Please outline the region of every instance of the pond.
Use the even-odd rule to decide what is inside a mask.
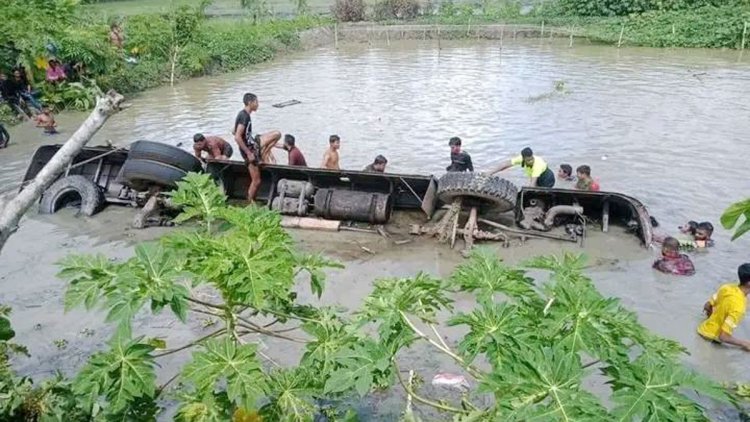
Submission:
[[[292,54],[244,72],[192,80],[147,92],[134,99],[131,107],[111,119],[92,144],[108,140],[124,145],[142,138],[190,148],[194,132],[224,136],[227,140],[244,92],[255,92],[261,103],[253,124],[260,131],[276,129],[293,134],[309,165],[319,165],[331,133],[342,136],[341,167],[361,170],[379,153],[389,158],[388,171],[441,174],[449,163],[448,138],[458,135],[480,171],[530,146],[552,166],[588,164],[604,190],[619,191],[641,199],[669,234],[686,220],[711,221],[716,228],[714,249],[694,256],[698,274],[690,278],[666,277],[649,268],[655,253],[638,249],[634,242],[608,242],[602,250],[586,250],[594,257],[604,256],[614,264],[591,268],[591,275],[603,293],[618,297],[653,331],[682,343],[692,354],[685,359],[690,366],[718,380],[735,380],[750,369],[750,361],[743,351],[710,345],[695,334],[704,301],[722,283],[735,280],[737,265],[749,260],[750,237],[730,243],[730,234],[719,227],[719,215],[728,204],[748,195],[747,158],[750,152],[750,64],[736,52],[622,48],[578,44],[568,49],[568,41],[521,40],[501,45],[491,41],[435,42],[400,41],[384,45],[341,45]],[[54,279],[54,261],[72,251],[100,252],[117,256],[130,256],[132,240],[158,236],[164,229],[136,234],[125,229],[133,214],[121,209],[106,211],[85,224],[71,216],[30,216],[0,256],[1,302],[13,305],[21,342],[30,343],[33,359],[26,369],[45,361],[44,369],[57,363],[69,368],[86,357],[70,357],[103,344],[107,336],[97,335],[88,340],[78,333],[85,326],[101,326],[101,316],[76,312],[63,318],[61,302],[62,283]],[[445,275],[458,260],[451,252],[432,245],[414,245],[414,252],[424,259],[401,264],[397,252],[369,258],[342,256],[350,269],[333,273],[328,302],[344,301],[353,308],[371,288],[370,280],[350,281],[359,272],[376,276],[413,274],[420,269]],[[47,138],[29,124],[12,128],[14,145],[0,152],[0,184],[11,187],[19,182],[32,151],[42,143],[62,142],[83,116],[73,113],[58,117],[62,135]],[[512,263],[528,255],[558,251],[559,245],[543,244],[506,255]],[[49,338],[67,334],[82,344],[60,354]],[[521,170],[511,168],[502,175],[523,185]],[[302,104],[277,109],[270,105],[294,98]],[[750,339],[749,320],[738,328],[736,335]],[[143,316],[142,325],[155,329],[153,320]],[[330,250],[341,257],[341,251],[331,245]],[[356,289],[355,299],[346,295]]]

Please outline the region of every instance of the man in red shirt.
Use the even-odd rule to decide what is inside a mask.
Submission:
[[[295,137],[287,133],[284,138],[284,144],[283,148],[288,152],[288,165],[293,166],[298,166],[307,167],[306,161],[303,155],[299,149],[295,145]]]

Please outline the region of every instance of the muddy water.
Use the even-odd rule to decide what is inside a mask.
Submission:
[[[480,170],[530,145],[555,168],[561,163],[589,164],[605,190],[622,191],[643,200],[668,232],[687,219],[712,221],[716,227],[717,247],[694,257],[699,274],[691,278],[665,277],[650,270],[653,253],[639,248],[636,242],[621,236],[593,235],[585,251],[592,256],[591,274],[602,291],[621,298],[654,331],[679,341],[689,349],[687,364],[719,380],[744,380],[750,365],[745,353],[704,343],[694,334],[703,302],[720,283],[734,279],[737,264],[749,260],[750,237],[730,244],[728,233],[718,228],[719,214],[731,201],[747,196],[746,157],[750,156],[750,58],[717,51],[623,49],[532,40],[512,43],[458,42],[405,42],[377,45],[351,45],[299,53],[241,73],[194,80],[144,93],[106,125],[94,143],[110,140],[123,145],[141,138],[189,147],[193,133],[228,135],[245,90],[257,93],[262,105],[253,123],[259,131],[277,128],[294,135],[309,164],[320,162],[330,133],[342,136],[342,167],[360,169],[379,153],[388,157],[390,171],[439,174],[448,163],[447,138],[460,135]],[[0,302],[12,305],[19,340],[29,345],[34,357],[18,362],[23,371],[42,374],[56,367],[71,371],[85,360],[86,354],[106,341],[107,330],[100,314],[62,311],[62,283],[56,280],[54,262],[70,252],[100,252],[117,258],[131,255],[133,241],[159,237],[161,228],[137,233],[126,229],[132,210],[114,207],[90,220],[68,215],[28,217],[0,256]],[[443,276],[459,261],[455,253],[423,241],[395,248],[371,237],[346,234],[333,240],[306,233],[295,233],[303,248],[322,250],[348,264],[346,270],[334,271],[323,302],[355,307],[369,291],[372,277],[413,275],[419,269]],[[12,128],[13,144],[0,152],[0,186],[12,186],[19,181],[32,151],[39,145],[64,139],[46,137],[28,125]],[[135,325],[140,332],[167,337],[172,346],[206,330],[203,320],[193,319],[187,327],[144,314]],[[561,245],[537,241],[520,248],[498,250],[511,263],[535,254],[560,251]],[[70,133],[83,116],[75,113],[58,117],[63,133]],[[178,355],[164,366],[163,378],[169,378],[184,355]],[[416,364],[428,378],[443,361]],[[276,109],[271,104],[291,99],[301,100],[302,104]],[[51,341],[61,338],[69,340],[68,348],[60,352]],[[519,169],[504,174],[518,183],[524,183]],[[750,321],[736,333],[750,339]],[[553,92],[555,81],[564,81],[564,92]],[[269,342],[269,353],[286,348]],[[361,245],[376,253],[364,253]]]

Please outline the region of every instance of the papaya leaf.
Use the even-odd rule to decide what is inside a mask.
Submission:
[[[659,359],[655,359],[649,355],[642,355],[631,364],[606,367],[603,372],[611,378],[610,384],[613,390],[612,398],[615,404],[612,414],[620,421],[642,420],[679,421],[707,421],[702,406],[681,392],[688,389],[709,394],[713,398],[722,398],[718,391],[721,387],[709,380],[695,376],[677,364]],[[724,392],[723,397],[724,401],[729,402],[729,396]]]
[[[738,226],[736,230],[731,239],[733,241],[740,237],[749,231],[750,231],[750,212],[745,213],[745,219],[741,225]]]
[[[356,344],[349,348],[339,351],[336,357],[340,367],[332,373],[326,381],[323,391],[324,394],[332,394],[343,393],[349,390],[354,390],[363,398],[389,368],[391,358],[383,347],[371,340],[367,340]]]
[[[478,300],[490,300],[497,292],[517,300],[531,300],[538,297],[533,284],[533,280],[525,275],[523,270],[509,268],[487,250],[480,249],[472,253],[469,261],[458,266],[450,278],[451,285],[462,291],[473,292],[477,295]]]
[[[256,358],[256,352],[257,346],[253,344],[238,344],[228,336],[221,338],[209,340],[202,344],[202,350],[193,353],[193,359],[183,370],[182,374],[185,379],[190,381],[203,394],[209,394],[224,386],[227,396],[235,405],[249,409],[254,409],[257,401],[261,397],[265,387],[265,379]]]
[[[584,375],[579,356],[571,353],[559,345],[548,347],[535,346],[520,349],[515,361],[508,361],[501,372],[492,373],[481,382],[480,391],[491,391],[498,400],[498,406],[508,412],[503,415],[505,420],[551,420],[586,421],[607,420],[607,413],[596,397],[582,388],[582,380]]]
[[[154,368],[155,363],[151,354],[155,348],[151,345],[140,343],[140,339],[132,340],[117,335],[110,343],[111,350],[94,354],[75,379],[73,386],[75,393],[80,397],[85,408],[93,410],[95,406],[99,406],[101,397],[105,398],[106,414],[116,414],[124,412],[132,404],[140,399],[152,400],[154,396],[156,376]]]
[[[296,255],[297,265],[299,269],[308,273],[310,277],[310,283],[312,292],[320,299],[324,289],[324,284],[326,277],[325,273],[322,269],[329,268],[345,268],[342,264],[327,259],[319,255]]]
[[[271,402],[260,410],[264,420],[277,420],[287,422],[304,422],[313,421],[317,410],[313,402],[313,397],[318,391],[319,377],[312,372],[304,368],[296,368],[294,369],[284,369],[273,371],[268,375],[266,384],[267,388],[266,395]]]
[[[365,300],[362,310],[358,314],[358,320],[363,324],[372,321],[378,321],[378,331],[381,343],[392,350],[411,344],[416,338],[414,334],[408,327],[402,318],[401,312],[416,316],[421,320],[428,323],[435,323],[437,312],[444,309],[452,309],[452,300],[448,296],[443,282],[424,273],[420,273],[415,278],[384,279],[376,281],[374,290]]]
[[[175,419],[178,422],[223,422],[232,420],[232,415],[231,411],[233,405],[227,396],[225,392],[216,393],[212,393],[201,395],[194,392],[181,391],[178,395],[180,403]]]
[[[225,207],[226,197],[219,186],[217,185],[209,174],[189,172],[182,180],[177,182],[177,189],[170,194],[173,204],[181,208],[182,212],[173,220],[177,223],[180,223],[195,219],[197,219],[210,231],[212,223],[219,218],[219,210]]]
[[[65,293],[64,303],[66,312],[83,304],[88,311],[99,303],[100,299],[114,288],[114,282],[123,264],[111,263],[104,255],[71,255],[58,262],[61,269],[56,276],[70,283]]]
[[[744,215],[750,211],[750,199],[746,199],[732,204],[724,211],[720,218],[720,222],[725,229],[729,230],[735,227],[740,217]]]
[[[531,340],[534,330],[520,307],[507,303],[484,302],[479,307],[469,314],[460,313],[448,320],[447,324],[451,326],[464,325],[468,327],[469,331],[459,343],[458,350],[466,359],[467,363],[472,363],[478,354],[486,354],[490,362],[495,366],[502,365],[501,361],[503,357],[510,357],[517,349],[517,343]]]
[[[305,351],[301,360],[300,364],[313,369],[323,378],[327,377],[336,365],[337,360],[336,357],[338,352],[344,348],[349,346],[358,340],[355,336],[349,334],[346,330],[345,322],[340,317],[330,310],[323,308],[317,318],[305,322],[302,326],[303,331],[314,338],[305,345]]]

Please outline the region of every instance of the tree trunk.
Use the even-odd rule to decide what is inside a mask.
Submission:
[[[98,98],[96,106],[89,116],[28,185],[11,200],[0,202],[0,253],[9,237],[16,229],[21,218],[31,205],[35,203],[46,189],[56,180],[58,176],[105,123],[108,118],[119,110],[119,106],[124,100],[123,96],[111,90],[103,97]]]

